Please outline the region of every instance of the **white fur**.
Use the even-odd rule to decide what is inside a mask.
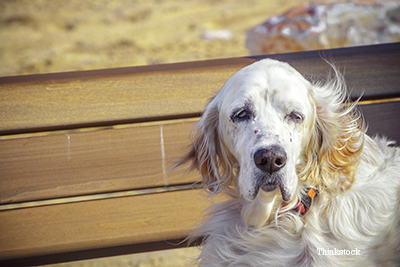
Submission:
[[[211,194],[223,193],[228,196],[226,201],[214,205],[207,219],[192,238],[205,237],[199,263],[203,266],[400,266],[400,149],[389,146],[390,142],[382,138],[372,139],[366,135],[354,104],[346,104],[346,90],[342,77],[335,70],[336,76],[324,84],[311,84],[289,65],[275,60],[266,59],[255,63],[241,70],[231,77],[208,105],[194,132],[192,150],[181,160],[180,164],[189,163],[200,171]],[[253,155],[258,149],[276,145],[283,148],[287,156],[286,165],[277,172],[281,186],[271,192],[266,192],[255,186],[263,175],[254,162]],[[292,210],[306,186],[315,188],[321,191],[304,217]],[[361,255],[321,255],[322,249],[341,252],[358,250]],[[251,115],[240,121],[236,115],[245,109]]]

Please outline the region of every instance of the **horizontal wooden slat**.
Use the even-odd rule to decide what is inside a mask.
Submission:
[[[90,125],[111,125],[117,122],[125,123],[166,118],[173,118],[197,115],[204,109],[205,102],[214,92],[219,90],[226,80],[239,69],[261,58],[269,57],[289,62],[303,74],[313,80],[326,76],[330,68],[320,57],[326,57],[345,69],[345,75],[355,98],[363,92],[366,98],[399,96],[400,84],[400,43],[352,48],[346,48],[265,56],[216,60],[103,70],[0,78],[0,134],[47,129],[59,129]]]
[[[372,136],[378,135],[386,137],[397,142],[397,146],[400,146],[400,121],[399,117],[400,111],[400,100],[396,100],[398,101],[379,103],[371,103],[367,105],[360,105],[360,109],[365,119],[367,128],[367,133]]]
[[[50,135],[32,134],[37,137],[10,139],[14,136],[7,136],[5,140],[0,140],[0,195],[1,203],[14,203],[61,197],[68,197],[129,190],[152,187],[160,187],[179,184],[192,183],[198,181],[199,175],[195,172],[186,175],[181,171],[168,172],[171,160],[182,156],[189,143],[189,134],[195,120],[188,120],[153,123],[148,124],[144,123],[97,129],[84,132],[55,132]],[[379,103],[371,103],[361,106],[365,119],[369,126],[368,133],[372,135],[381,134],[400,142],[400,134],[398,114],[400,113],[400,101]],[[161,143],[161,131],[164,139]],[[163,158],[162,147],[166,156]]]
[[[239,58],[241,59],[228,59],[206,62],[173,64],[91,71],[0,78],[0,132],[21,131],[31,129],[62,128],[74,126],[99,125],[120,122],[127,122],[146,121],[152,118],[169,117],[175,117],[179,114],[198,114],[204,108],[205,102],[212,94],[220,88],[227,78],[239,69],[255,61],[251,59]]]
[[[133,245],[143,243],[154,242],[155,250],[157,245],[171,239],[186,237],[202,219],[202,211],[208,207],[209,203],[199,190],[188,190],[184,191],[94,201],[23,209],[0,212],[0,266],[4,260],[56,254]]]
[[[142,188],[167,186],[176,184],[195,183],[199,178],[195,172],[188,175],[181,171],[170,171],[172,160],[181,157],[189,143],[189,133],[194,124],[193,119],[185,122],[167,122],[144,124],[124,125],[121,129],[117,126],[93,131],[64,133],[25,138],[9,139],[13,136],[9,136],[4,140],[0,140],[0,199],[2,204],[36,200],[129,190]]]

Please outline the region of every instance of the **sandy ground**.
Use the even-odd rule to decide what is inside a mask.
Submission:
[[[102,0],[93,1],[83,0],[34,0],[1,0],[0,5],[0,76],[81,70],[165,63],[242,56],[249,55],[244,45],[246,30],[262,22],[272,15],[278,15],[293,6],[308,1],[294,0],[171,0],[116,0],[112,1]],[[203,36],[210,30],[228,30],[231,34],[231,38],[208,40]]]
[[[86,0],[0,0],[0,76],[70,71],[178,62],[230,57],[247,56],[248,52],[244,45],[247,30],[264,21],[272,15],[278,15],[295,5],[307,2],[299,0],[137,0],[117,0],[113,1],[103,0],[92,1]],[[189,248],[101,259],[55,265],[59,267],[96,266],[136,266],[140,267],[161,266],[193,266],[192,259],[197,257],[199,251],[195,248]],[[214,31],[225,30],[218,38],[213,38]]]

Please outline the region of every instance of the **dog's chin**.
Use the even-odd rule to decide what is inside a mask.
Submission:
[[[263,185],[262,187],[261,185],[261,190],[265,192],[270,192],[275,191],[278,187],[278,185]]]
[[[261,199],[266,203],[271,202],[275,199],[275,196],[277,196],[280,194],[278,185],[272,185],[268,186],[265,186],[261,187],[261,189],[258,194],[257,197]]]
[[[291,200],[291,195],[289,190],[285,183],[285,175],[279,172],[275,173],[271,175],[266,173],[262,173],[258,172],[253,176],[255,182],[251,191],[249,191],[247,196],[245,196],[246,199],[251,201],[256,198],[260,191],[266,193],[273,192],[279,188],[283,201],[287,202]]]
[[[275,184],[263,184],[257,189],[256,187],[256,191],[260,191],[267,193],[272,192],[273,192],[279,188],[283,201],[288,202],[291,200],[291,195],[282,182],[279,182]]]
[[[259,175],[255,175],[255,183],[253,186],[252,190],[247,191],[247,194],[243,194],[244,198],[249,201],[254,201],[261,192],[265,193],[276,192],[274,191],[280,192],[283,201],[288,202],[292,199],[290,191],[284,182],[284,178],[282,175],[278,174],[271,176],[263,174],[261,175],[257,174]]]

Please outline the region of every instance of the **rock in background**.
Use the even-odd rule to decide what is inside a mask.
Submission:
[[[395,42],[400,42],[400,1],[361,1],[355,1],[301,5],[293,8],[279,16],[272,16],[264,23],[252,29],[247,32],[246,46],[253,55],[290,52],[362,45]]]

